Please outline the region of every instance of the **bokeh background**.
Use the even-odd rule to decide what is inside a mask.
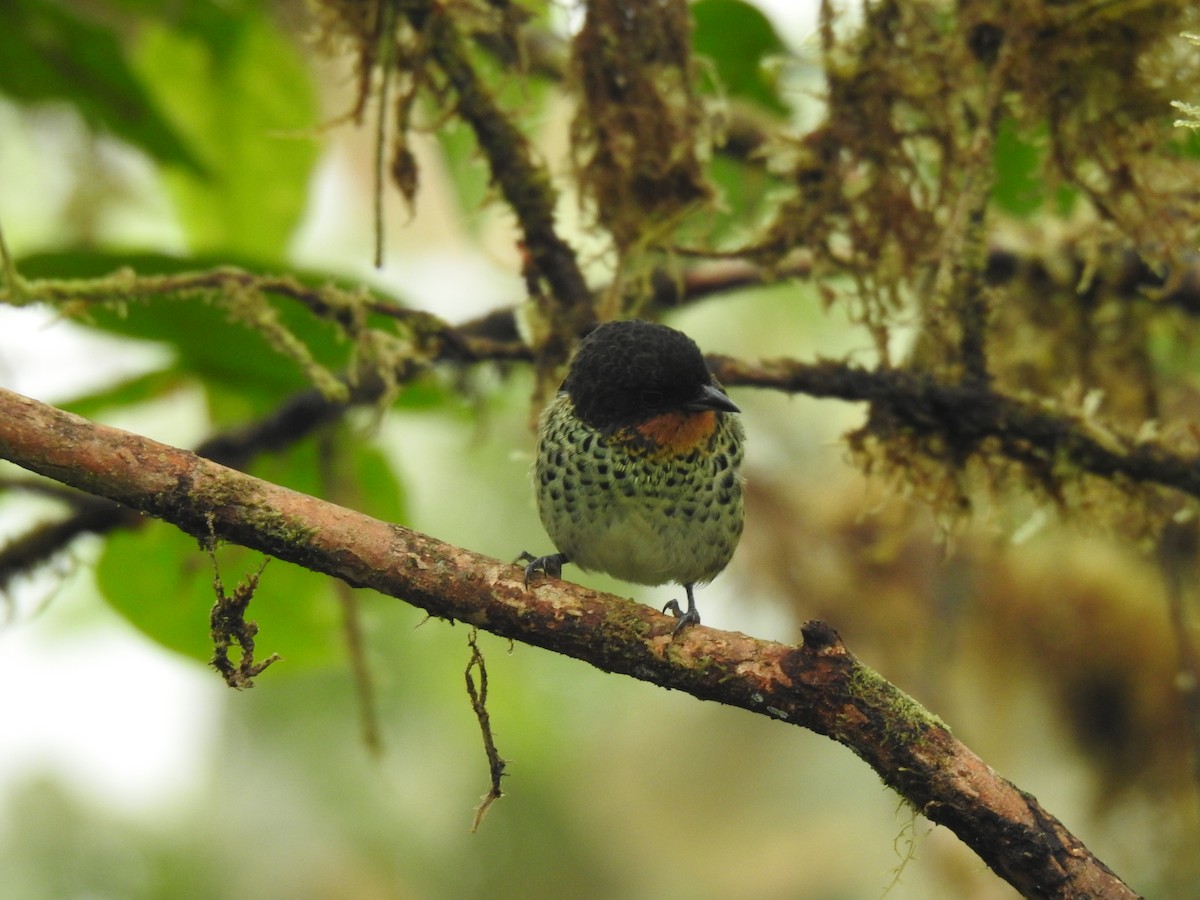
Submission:
[[[231,691],[207,665],[211,565],[191,540],[156,522],[76,542],[36,571],[5,581],[0,634],[0,897],[729,898],[1011,897],[1015,894],[951,835],[915,815],[845,748],[801,730],[601,672],[484,634],[492,727],[508,767],[505,795],[471,834],[472,813],[489,782],[479,730],[464,689],[468,632],[384,596],[340,590],[322,578],[272,561],[249,614],[260,623],[259,651],[283,656],[249,691]],[[699,596],[706,624],[793,643],[805,618],[828,619],[858,656],[940,715],[973,750],[1047,807],[1141,893],[1188,898],[1200,892],[1200,818],[1164,579],[1152,553],[1111,526],[1061,512],[1022,494],[982,494],[969,521],[950,523],[894,480],[863,475],[842,439],[866,414],[860,405],[736,389],[748,435],[748,530],[732,566]],[[435,122],[413,141],[423,173],[415,208],[385,192],[385,265],[373,267],[373,131],[341,120],[356,91],[349,58],[314,50],[312,13],[303,3],[12,0],[0,54],[15,63],[0,79],[0,225],[25,277],[96,277],[128,263],[144,273],[227,263],[322,274],[371,287],[455,323],[526,300],[513,219],[488,193],[486,166],[457,124]],[[549,550],[530,495],[532,372],[518,364],[439,370],[409,386],[385,414],[368,410],[255,464],[252,472],[499,558]],[[305,382],[301,373],[200,296],[144,305],[134,296],[121,308],[75,310],[0,304],[0,385],[182,447],[262,415]],[[748,358],[843,356],[871,365],[879,348],[817,285],[791,282],[713,297],[664,316],[708,351]],[[751,53],[799,124],[819,107],[815,4],[708,3],[701,15],[731,15],[727,39],[708,52]],[[566,185],[569,111],[560,96],[526,97],[540,153]],[[61,498],[14,488],[0,492],[0,543],[65,515]],[[589,243],[585,212],[568,194],[559,215],[594,280],[611,277],[611,257]],[[373,691],[364,702],[345,637],[347,604],[355,604]],[[674,590],[637,588],[572,571],[571,577],[660,607]],[[227,585],[259,564],[255,556],[226,546],[217,555]],[[565,5],[542,12],[548,27],[569,34],[581,12]],[[131,98],[162,121],[121,117]],[[21,476],[5,465],[2,488]]]

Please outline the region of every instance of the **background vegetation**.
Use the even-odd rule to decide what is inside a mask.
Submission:
[[[661,318],[697,338],[729,385],[750,433],[747,534],[732,567],[699,597],[706,624],[794,643],[803,619],[827,619],[860,657],[923,702],[991,765],[1037,797],[1140,893],[1194,897],[1198,871],[1196,554],[1197,142],[1171,101],[1200,102],[1196,10],[1185,2],[874,2],[853,10],[822,4],[807,25],[772,20],[738,0],[651,4],[313,3],[9,0],[0,39],[0,210],[8,250],[0,309],[0,383],[498,558],[549,550],[529,495],[530,425],[579,335],[593,321],[634,314]],[[9,616],[0,642],[0,894],[11,896],[724,897],[1012,896],[956,838],[903,808],[868,768],[835,743],[486,636],[491,720],[508,766],[507,796],[469,833],[488,772],[464,686],[467,630],[277,561],[268,565],[252,607],[260,651],[283,656],[250,690],[231,692],[209,668],[213,565],[191,538],[4,468],[0,485],[0,577]],[[227,585],[259,565],[256,555],[222,546],[216,556]],[[673,593],[587,580],[659,606]]]

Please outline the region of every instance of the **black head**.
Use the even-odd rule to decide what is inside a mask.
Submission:
[[[696,343],[679,331],[660,324],[632,320],[601,324],[581,342],[563,386],[573,401],[576,415],[594,428],[611,429],[639,423],[669,410],[697,410],[709,409],[737,412],[737,408],[717,386]]]

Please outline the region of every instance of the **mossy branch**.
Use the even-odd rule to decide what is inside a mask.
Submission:
[[[995,439],[985,450],[994,456],[1039,469],[1037,475],[1053,478],[1071,470],[1107,478],[1121,476],[1135,483],[1161,485],[1200,499],[1200,457],[1171,451],[1160,442],[1126,438],[1087,423],[1082,416],[1073,416],[1044,406],[1010,397],[979,385],[946,384],[922,373],[891,369],[866,369],[835,361],[804,363],[786,359],[754,364],[723,356],[710,356],[710,367],[725,386],[751,386],[872,404],[872,418],[865,430],[879,429],[893,435],[903,429],[919,439],[937,438],[945,449],[945,458],[960,463],[972,455],[984,453],[986,440]]]
[[[536,163],[529,140],[497,103],[471,63],[453,19],[435,5],[413,4],[407,14],[415,29],[428,35],[430,53],[456,95],[457,111],[474,132],[480,148],[488,162],[493,180],[518,219],[524,238],[524,248],[536,280],[544,280],[550,292],[531,291],[531,295],[549,300],[543,310],[553,327],[547,362],[564,363],[572,344],[565,338],[585,332],[595,321],[590,292],[572,247],[559,235],[555,221],[555,208],[558,198],[546,166]]]
[[[0,388],[0,457],[47,477],[170,522],[191,535],[233,542],[327,575],[401,599],[438,617],[461,621],[499,635],[588,662],[598,668],[743,709],[824,734],[849,747],[924,816],[951,829],[995,871],[1026,896],[1135,897],[1133,892],[1030,795],[1001,777],[952,735],[943,723],[854,657],[824,622],[805,623],[802,646],[789,646],[696,625],[676,638],[673,620],[648,606],[562,582],[545,582],[528,591],[520,568],[217,465],[194,454],[81,418]]]

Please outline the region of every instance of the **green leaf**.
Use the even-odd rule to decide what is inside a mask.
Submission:
[[[442,151],[446,158],[446,167],[455,174],[450,181],[460,208],[466,216],[465,221],[470,228],[477,231],[485,219],[479,215],[490,190],[491,178],[489,166],[479,153],[477,141],[472,130],[458,119],[452,119],[436,132]]]
[[[63,409],[86,418],[97,418],[107,410],[149,402],[162,397],[179,388],[182,378],[177,370],[167,369],[152,372],[126,379],[97,391],[58,405]]]
[[[1014,120],[1009,118],[1002,121],[998,127],[994,146],[995,180],[993,187],[993,199],[1000,208],[1014,215],[1028,217],[1042,208],[1045,201],[1045,190],[1043,176],[1044,154],[1036,135],[1031,139],[1021,134]]]
[[[691,6],[694,23],[693,44],[695,52],[712,60],[720,80],[729,95],[751,101],[764,108],[782,114],[788,113],[788,107],[780,98],[776,86],[768,77],[764,64],[770,57],[784,54],[788,51],[768,18],[754,6],[741,0],[700,0]]]
[[[127,314],[105,309],[95,309],[90,315],[91,323],[108,331],[138,338],[168,342],[179,354],[177,366],[191,371],[210,385],[223,385],[246,397],[268,407],[279,401],[279,397],[310,386],[302,370],[290,359],[281,355],[262,334],[235,320],[222,308],[197,298],[159,299],[150,303],[129,307]],[[280,318],[317,358],[336,372],[344,361],[346,348],[339,343],[329,327],[284,304],[275,304]]]
[[[350,456],[348,470],[354,490],[354,508],[381,520],[396,523],[408,522],[408,512],[405,493],[402,485],[384,454],[376,448],[364,443],[361,438],[357,438],[355,447]]]
[[[405,521],[407,516],[405,494],[385,456],[366,437],[341,421],[292,446],[286,452],[261,455],[250,467],[251,473],[260,478],[312,496],[322,497],[380,519],[395,522]]]
[[[702,223],[695,241],[730,241],[737,244],[752,240],[753,236],[748,230],[754,222],[762,221],[767,212],[772,192],[778,190],[781,181],[760,166],[749,166],[742,161],[715,154],[709,163],[709,175],[720,191],[721,202],[715,211],[707,214],[708,221]]]
[[[205,4],[186,7],[185,18],[174,26],[153,23],[144,28],[135,58],[138,69],[156,92],[158,101],[203,160],[209,176],[180,171],[169,172],[168,185],[177,202],[193,251],[242,254],[266,261],[280,260],[306,206],[309,175],[318,154],[314,131],[317,109],[312,79],[298,51],[264,14],[251,8],[227,11]]]
[[[1200,159],[1200,130],[1192,128],[1177,128],[1172,133],[1166,145],[1166,152],[1176,158],[1191,160]]]
[[[204,176],[205,167],[160,108],[126,58],[124,50],[111,30],[78,16],[73,9],[40,0],[9,0],[4,7],[0,41],[0,91],[24,103],[62,99],[75,107],[91,127],[105,129],[163,163],[180,166],[194,177]]]

